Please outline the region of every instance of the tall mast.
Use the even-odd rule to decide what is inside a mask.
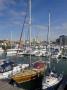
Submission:
[[[50,51],[50,12],[49,14],[49,21],[48,25],[49,23],[48,28],[48,37],[49,49],[49,68],[51,68],[51,66],[50,63],[51,65],[50,58],[51,60],[50,56],[51,58]]]
[[[31,45],[31,0],[29,0],[29,23],[30,35],[30,47]]]
[[[12,48],[12,31],[10,32],[11,34],[11,44],[10,42],[11,46],[11,50]]]
[[[29,0],[29,23],[30,35],[29,39],[30,41],[30,50],[31,48],[31,0]],[[30,68],[31,66],[31,54],[30,56]]]

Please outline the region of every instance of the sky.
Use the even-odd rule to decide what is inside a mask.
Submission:
[[[32,2],[31,6],[32,4],[31,12],[32,10],[32,24],[31,28],[32,28],[31,32],[31,36],[33,36],[30,38],[38,38],[40,40],[45,40],[47,39],[48,25],[48,20],[49,12],[51,16],[50,17],[50,23],[51,21],[50,30],[50,38],[51,40],[55,40],[57,38],[61,35],[67,35],[67,0],[31,0]],[[24,18],[27,12],[27,15],[25,25],[23,31],[23,35],[22,39],[28,39],[29,37],[29,28],[28,24],[29,20],[29,10],[27,5],[29,5],[29,0],[0,0],[0,39],[5,39],[9,40],[10,39],[15,40],[19,40],[20,38],[20,34],[23,26]],[[26,13],[26,8],[28,9]],[[11,35],[12,32],[12,37]]]

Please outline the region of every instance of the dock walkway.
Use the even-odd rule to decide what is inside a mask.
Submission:
[[[16,87],[11,85],[6,81],[0,81],[0,90],[24,90],[24,89]],[[58,90],[64,90],[61,86]]]
[[[11,85],[6,81],[0,81],[0,90],[25,90]]]

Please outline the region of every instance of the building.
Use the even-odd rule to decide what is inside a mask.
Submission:
[[[58,39],[56,39],[56,44],[57,44],[62,46],[67,45],[67,36],[63,35],[61,35],[61,37],[60,35]]]

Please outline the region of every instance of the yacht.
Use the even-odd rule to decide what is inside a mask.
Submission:
[[[62,50],[58,50],[60,51],[55,51],[52,56],[52,58],[56,58],[57,60],[61,55],[62,57]]]
[[[61,75],[57,75],[56,73],[50,72],[50,74],[46,75],[46,78],[45,76],[42,84],[42,90],[57,90],[57,89],[61,82],[63,78],[63,76]]]
[[[51,67],[51,57],[50,59],[51,55],[49,55],[49,67],[50,73],[49,71],[48,75],[44,76],[44,78],[42,84],[42,89],[45,90],[58,90],[54,88],[57,88],[58,84],[59,85],[63,78],[63,75],[59,75],[56,73],[52,72]],[[50,12],[49,14],[49,33],[50,31]],[[49,42],[49,54],[50,52],[50,40]]]
[[[0,47],[0,55],[4,53],[4,49],[3,51],[2,47]]]
[[[29,67],[29,64],[16,64],[13,62],[9,60],[0,60],[0,79],[9,79],[11,76],[16,74],[17,73],[18,73],[28,67]]]
[[[33,51],[32,49],[31,55],[34,55],[35,56],[38,51],[38,49],[34,49]]]
[[[35,56],[42,56],[42,53],[39,49],[38,52],[36,52]]]
[[[8,49],[7,52],[7,56],[13,56],[17,54],[17,49]]]
[[[9,83],[13,85],[17,86],[26,90],[32,90],[39,89],[40,88],[41,90],[42,86],[42,82],[44,74],[44,73],[46,69],[47,68],[46,63],[42,62],[43,61],[39,61],[37,62],[36,62],[32,65],[33,67],[26,69],[14,75],[12,75],[12,76]],[[37,83],[38,83],[38,84],[37,85]]]

